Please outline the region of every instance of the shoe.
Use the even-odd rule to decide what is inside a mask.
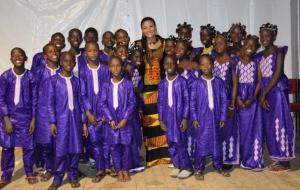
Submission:
[[[170,174],[170,177],[177,178],[180,172],[180,169],[176,168],[175,169],[174,168]]]
[[[192,174],[192,172],[188,170],[182,170],[178,175],[177,177],[180,179],[185,179],[191,176]]]
[[[198,180],[203,181],[204,179],[204,173],[201,171],[197,171],[194,176],[195,176],[195,179]]]

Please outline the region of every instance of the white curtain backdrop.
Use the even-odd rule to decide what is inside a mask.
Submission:
[[[215,25],[218,30],[223,31],[227,30],[233,22],[241,22],[247,26],[247,32],[253,34],[258,34],[258,29],[261,24],[268,22],[278,25],[279,31],[276,43],[279,45],[287,45],[291,48],[291,2],[296,0],[0,0],[0,21],[1,25],[0,32],[0,73],[11,66],[9,59],[11,49],[16,46],[22,47],[27,53],[29,60],[26,67],[30,68],[32,57],[36,52],[40,52],[44,44],[50,40],[50,35],[56,32],[61,32],[67,37],[68,31],[72,28],[77,27],[83,31],[89,27],[95,27],[99,33],[99,41],[101,42],[102,33],[107,30],[115,31],[119,28],[127,29],[132,41],[141,38],[140,25],[141,19],[146,16],[151,16],[156,20],[159,34],[165,37],[171,35],[175,35],[175,29],[178,23],[187,22],[193,25],[193,44],[195,47],[200,46],[199,31],[200,26],[209,23]],[[292,75],[291,50],[289,50],[286,58],[285,71],[290,78]],[[69,48],[67,43],[65,50]],[[299,6],[297,10],[299,14]]]

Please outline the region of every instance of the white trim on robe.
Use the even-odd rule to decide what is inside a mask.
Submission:
[[[93,85],[94,93],[97,95],[99,91],[99,85],[98,70],[99,70],[101,65],[99,64],[97,68],[93,68],[88,65],[90,64],[87,64],[88,69],[92,72],[93,81]]]
[[[73,75],[69,77],[61,76],[63,75],[59,74],[63,79],[65,79],[66,84],[67,88],[68,100],[68,106],[71,111],[73,111],[74,107],[73,96],[73,90],[72,86],[71,79],[73,76]]]
[[[119,105],[118,98],[118,88],[119,84],[123,81],[124,77],[123,79],[116,83],[113,82],[113,79],[111,79],[111,83],[113,84],[113,106],[115,110],[117,109]]]
[[[23,75],[27,72],[27,69],[25,69],[25,71],[20,75],[16,74],[13,69],[13,68],[11,69],[13,74],[14,74],[16,78],[15,87],[14,100],[14,104],[16,105],[18,104],[20,100],[21,88],[21,79]]]
[[[209,108],[212,110],[214,107],[213,96],[212,81],[214,78],[213,76],[211,79],[206,79],[202,76],[201,76],[203,80],[205,80],[207,83],[207,88],[208,98]]]
[[[169,80],[167,76],[166,79],[168,82],[168,106],[171,107],[172,107],[173,103],[173,95],[172,97],[173,91],[173,82],[177,79],[178,75],[176,75],[176,76],[173,80]]]

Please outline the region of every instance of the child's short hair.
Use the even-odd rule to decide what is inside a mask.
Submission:
[[[102,35],[102,40],[106,34],[111,34],[114,38],[114,36],[113,32],[109,31],[105,31]]]
[[[68,34],[70,36],[72,32],[76,32],[80,34],[81,38],[82,37],[82,33],[80,29],[76,28],[74,28],[70,30]]]
[[[25,51],[21,48],[19,47],[14,47],[11,51],[11,56],[13,52],[14,51],[16,50],[20,51],[23,56],[24,56],[26,62],[28,59],[28,58]]]
[[[65,39],[64,35],[60,32],[57,32],[51,35],[51,40],[56,36],[61,36],[65,41]]]
[[[97,42],[91,41],[90,42],[86,42],[85,47],[85,51],[87,47],[87,46],[91,44],[95,45],[99,51],[100,49],[99,44]]]
[[[123,61],[122,63],[122,59],[117,56],[114,55],[113,54],[108,62],[108,65],[110,65],[113,59],[114,60],[118,60],[121,64],[122,66]]]
[[[90,27],[86,29],[84,33],[84,36],[87,36],[88,33],[92,33],[95,34],[95,35],[98,41],[98,32],[95,28],[91,27]]]
[[[73,53],[66,51],[65,51],[61,53],[60,58],[60,63],[67,55],[71,56],[71,57],[74,63],[75,61],[75,55]]]
[[[211,55],[207,54],[203,54],[201,55],[200,55],[198,60],[198,64],[201,64],[199,63],[203,60],[202,59],[206,58],[211,62],[209,63],[213,64],[213,59]]]
[[[45,45],[44,46],[42,50],[44,55],[45,54],[48,47],[50,46],[54,46],[56,48],[54,44],[52,43],[48,43]]]
[[[115,37],[118,33],[122,32],[125,33],[129,38],[128,32],[126,30],[122,29],[117,29],[119,30],[115,31],[114,35]]]
[[[176,66],[177,66],[176,59],[175,55],[166,55],[163,59],[163,64],[165,64],[166,60],[170,58],[170,60],[171,58]]]
[[[117,45],[114,49],[114,53],[115,52],[120,49],[123,48],[127,50],[128,50],[128,47],[126,45],[122,45],[121,44]]]

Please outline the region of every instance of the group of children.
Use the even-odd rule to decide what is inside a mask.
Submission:
[[[83,35],[79,29],[71,29],[67,39],[70,44],[70,50],[63,52],[66,38],[60,33],[53,34],[49,43],[45,45],[42,52],[34,55],[31,70],[24,69],[27,58],[25,51],[20,48],[11,49],[11,61],[14,67],[2,73],[0,81],[0,141],[2,148],[0,189],[10,182],[14,168],[14,147],[22,147],[24,167],[28,182],[32,184],[39,182],[33,171],[33,166],[46,169],[41,176],[41,181],[48,181],[54,175],[53,184],[47,189],[54,190],[61,185],[66,171],[72,188],[80,187],[78,166],[80,158],[87,156],[95,160],[96,173],[92,181],[98,183],[111,171],[111,163],[119,181],[130,181],[129,170],[141,167],[140,151],[142,144],[142,122],[141,115],[144,68],[143,61],[152,50],[143,49],[136,45],[129,46],[130,39],[126,30],[120,29],[114,33],[107,31],[102,36],[103,51],[99,49],[97,29],[88,28]],[[284,65],[284,57],[288,48],[274,45],[278,30],[277,26],[267,23],[259,28],[260,41],[265,50],[256,53],[260,47],[259,38],[254,35],[246,35],[245,27],[239,23],[233,24],[228,32],[218,33],[211,24],[200,27],[200,37],[203,47],[193,48],[191,41],[192,28],[188,23],[178,24],[176,31],[178,37],[171,36],[164,40],[164,56],[161,62],[165,77],[159,84],[157,109],[160,126],[165,131],[168,145],[168,149],[174,168],[169,176],[185,179],[194,173],[196,180],[203,180],[206,156],[211,156],[214,168],[223,176],[229,177],[228,169],[238,163],[244,168],[256,171],[264,170],[263,151],[265,141],[271,158],[274,162],[268,167],[273,171],[289,170],[290,165],[289,161],[294,158],[295,135],[293,122],[289,111],[287,94],[288,81],[283,71]],[[80,48],[84,39],[85,49]]]

